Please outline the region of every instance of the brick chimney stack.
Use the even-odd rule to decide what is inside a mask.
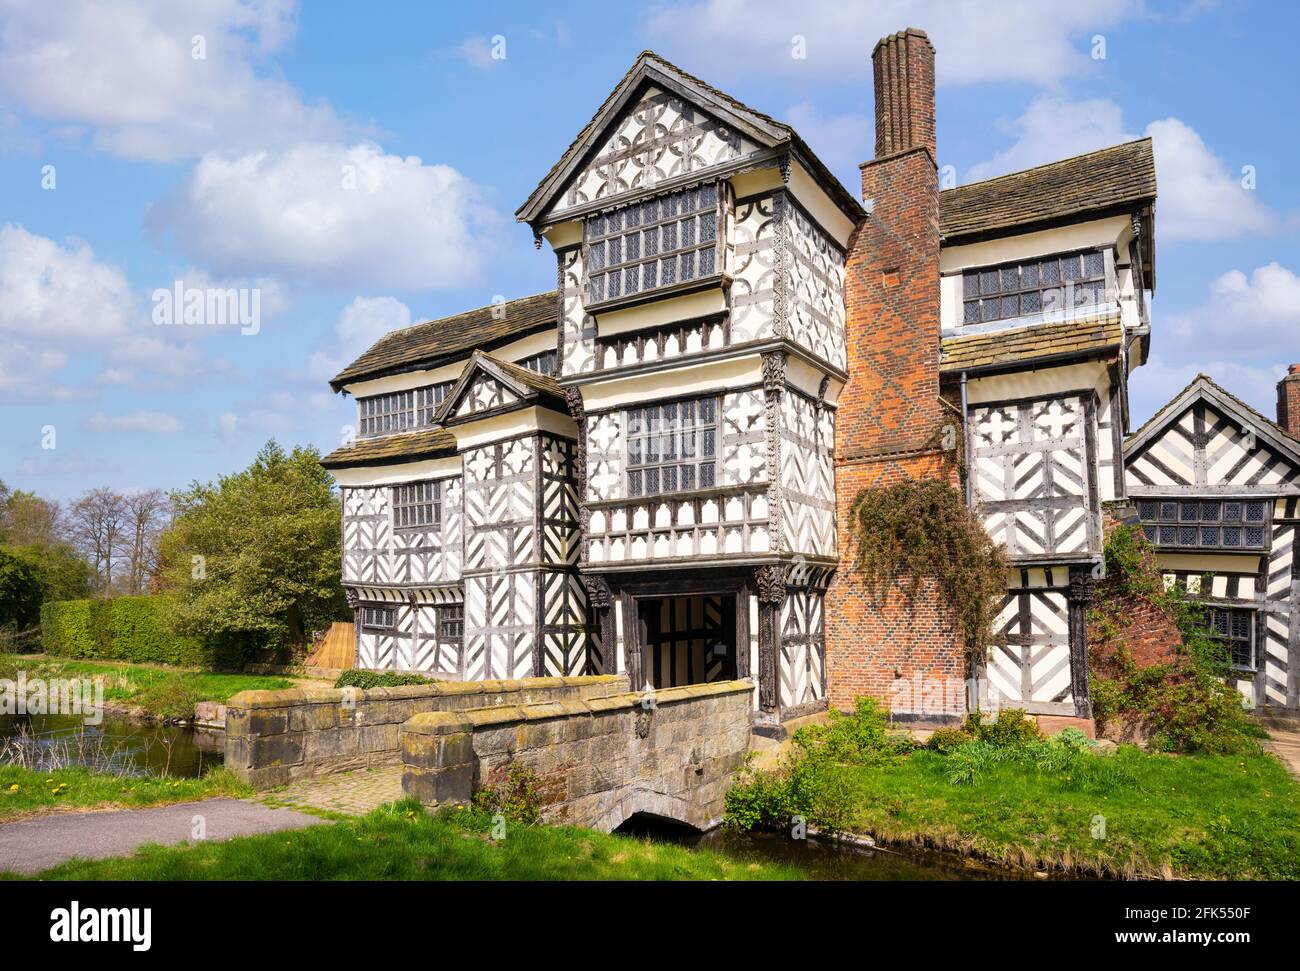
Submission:
[[[875,106],[875,155],[877,159],[915,147],[927,147],[932,159],[936,158],[935,93],[935,57],[932,45],[923,31],[910,28],[879,40],[873,51]]]
[[[1293,437],[1300,439],[1300,364],[1290,364],[1287,375],[1277,384],[1277,422]]]
[[[869,214],[851,240],[846,264],[847,354],[848,381],[839,396],[835,424],[836,500],[840,564],[826,598],[827,680],[831,706],[848,710],[855,695],[872,695],[889,703],[899,685],[918,678],[929,684],[960,684],[966,677],[964,649],[957,636],[954,612],[930,580],[912,601],[890,598],[878,605],[868,596],[855,570],[850,508],[861,490],[905,480],[943,479],[957,486],[956,451],[942,449],[943,428],[956,420],[940,403],[940,249],[935,107],[935,52],[924,31],[908,29],[879,40],[873,51],[876,133],[875,158],[861,165],[863,201]]]

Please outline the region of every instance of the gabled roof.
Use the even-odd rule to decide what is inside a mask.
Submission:
[[[410,326],[387,334],[331,380],[331,388],[337,392],[345,385],[356,381],[445,364],[475,348],[491,347],[535,331],[555,326],[558,319],[557,291],[553,291],[479,308],[451,316]]]
[[[940,231],[948,244],[970,237],[999,235],[1009,231],[1027,232],[1032,226],[1074,220],[1080,217],[1135,210],[1152,205],[1157,195],[1152,140],[1148,137],[978,182],[943,190],[940,194]]]
[[[1292,459],[1300,467],[1300,442],[1291,436],[1279,425],[1218,384],[1206,374],[1200,373],[1190,383],[1137,430],[1125,440],[1123,449],[1126,456],[1136,452],[1159,435],[1162,430],[1177,419],[1198,400],[1206,400],[1220,410],[1236,418],[1243,427],[1248,426],[1264,441]]]
[[[999,330],[966,336],[945,337],[941,341],[940,372],[946,374],[964,371],[974,373],[1022,366],[1029,363],[1101,356],[1118,351],[1124,337],[1122,322],[1117,315],[1093,320],[1069,321],[1057,324],[1040,324],[1009,330]]]
[[[772,149],[789,148],[797,155],[843,209],[856,221],[866,215],[860,202],[848,192],[791,127],[746,105],[669,62],[652,51],[642,52],[599,109],[515,213],[519,221],[532,223],[543,214],[585,158],[599,147],[598,135],[632,103],[640,90],[651,84],[672,91],[713,114],[761,146]]]
[[[457,451],[456,440],[452,434],[441,428],[431,428],[370,439],[358,439],[333,451],[320,460],[320,464],[327,469],[372,465],[382,465],[455,455]]]
[[[554,378],[496,358],[480,350],[475,350],[466,365],[456,383],[438,409],[434,420],[441,425],[452,425],[475,419],[481,415],[457,416],[456,409],[473,383],[474,377],[479,374],[486,374],[509,390],[518,400],[505,407],[494,411],[504,411],[534,404],[541,404],[568,413],[564,391]]]

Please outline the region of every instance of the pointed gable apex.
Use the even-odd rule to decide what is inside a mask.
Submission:
[[[1131,495],[1150,495],[1223,491],[1245,494],[1267,494],[1300,492],[1300,443],[1288,436],[1280,427],[1202,373],[1124,442],[1125,472]]]
[[[576,211],[598,199],[611,199],[662,184],[670,189],[676,181],[688,181],[697,173],[715,168],[722,171],[766,158],[773,164],[792,148],[817,177],[828,183],[837,202],[848,212],[861,212],[860,207],[789,126],[749,107],[648,51],[644,51],[581,132],[517,211],[516,219],[536,225],[552,221],[561,212]]]
[[[553,378],[498,359],[480,350],[475,350],[435,416],[436,424],[444,426],[456,424],[486,414],[493,414],[532,404],[542,404],[566,412],[563,391]]]

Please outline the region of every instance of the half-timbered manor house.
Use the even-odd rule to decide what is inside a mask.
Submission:
[[[1103,504],[1135,495],[1176,572],[1189,560],[1163,530],[1192,523],[1163,513],[1196,497],[1198,530],[1219,529],[1214,555],[1256,584],[1225,587],[1283,631],[1289,621],[1267,605],[1273,575],[1227,548],[1232,534],[1260,560],[1273,558],[1296,501],[1279,501],[1257,522],[1256,503],[1280,479],[1226,458],[1240,406],[1208,382],[1193,387],[1127,444],[1129,374],[1147,358],[1155,274],[1153,153],[1146,139],[941,193],[935,152],[934,51],[920,30],[885,37],[875,48],[876,155],[862,166],[861,194],[847,192],[793,129],[645,51],[517,212],[555,263],[555,290],[391,332],[335,377],[331,387],[357,399],[357,437],[325,458],[341,487],[344,515],[343,581],[355,610],[359,665],[466,679],[621,672],[636,689],[752,677],[756,725],[770,725],[871,692],[909,711],[900,684],[966,681],[965,654],[944,604],[873,605],[849,575],[848,507],[861,487],[906,477],[947,477],[966,493],[1015,566],[983,675],[997,696],[1042,716],[1089,717],[1084,609],[1102,552]],[[1300,463],[1297,444],[1264,421],[1255,432],[1281,463]],[[968,702],[961,692],[940,707],[915,705],[918,716],[959,717]]]

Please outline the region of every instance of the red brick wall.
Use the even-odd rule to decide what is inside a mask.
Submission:
[[[923,32],[909,31],[883,39],[874,52],[878,158],[862,165],[862,192],[871,213],[851,240],[846,270],[848,382],[839,397],[836,421],[836,483],[840,565],[826,601],[827,680],[831,704],[847,709],[856,695],[871,694],[887,701],[897,678],[964,678],[964,655],[955,632],[952,611],[928,582],[912,602],[897,591],[882,604],[872,603],[853,574],[854,543],[849,531],[849,509],[861,489],[905,479],[956,478],[952,453],[938,450],[942,426],[957,423],[940,402],[938,365],[940,332],[938,193],[934,135],[934,54]]]
[[[1289,368],[1289,374],[1277,385],[1278,401],[1278,423],[1292,436],[1300,439],[1300,364],[1292,364]]]

